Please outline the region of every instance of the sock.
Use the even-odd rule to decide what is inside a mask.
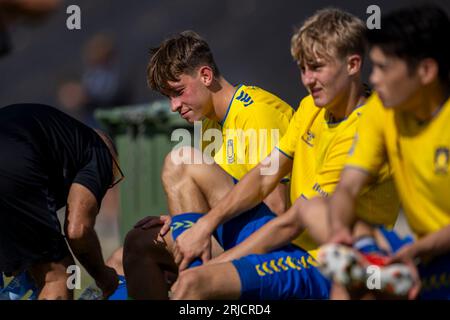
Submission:
[[[185,231],[191,227],[194,223],[198,221],[199,218],[203,216],[203,214],[197,213],[182,213],[184,214],[177,215],[172,217],[171,226],[172,236],[174,241]],[[191,262],[188,267],[189,268],[201,265],[203,261],[199,258],[197,258]]]
[[[26,295],[29,290],[33,291],[32,295],[30,296],[30,300],[33,297],[37,298],[37,289],[33,281],[27,272],[22,272],[17,276],[12,279],[8,284],[8,285],[1,290],[0,295],[4,298],[10,300],[19,300],[25,295]]]
[[[126,284],[125,276],[123,275],[119,275],[119,284],[116,290],[108,299],[109,300],[127,300],[128,298],[128,294]]]
[[[377,254],[386,255],[386,253],[378,247],[376,241],[373,237],[369,236],[364,236],[362,237],[357,239],[353,245],[354,248],[360,252],[364,254],[371,254],[375,253]]]
[[[380,227],[379,229],[389,244],[393,253],[397,252],[402,247],[407,244],[413,243],[414,241],[413,237],[409,235],[406,236],[402,239],[394,230],[390,230],[384,227]]]

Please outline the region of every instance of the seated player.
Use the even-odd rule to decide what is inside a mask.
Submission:
[[[399,249],[386,263],[400,262],[412,266],[417,264],[422,286],[419,297],[423,299],[450,299],[450,288],[448,284],[450,265],[450,199],[448,195],[450,183],[450,132],[448,128],[450,121],[450,90],[449,67],[450,47],[448,41],[443,41],[441,35],[450,32],[450,23],[447,15],[442,9],[432,6],[423,6],[398,10],[382,18],[382,28],[367,31],[373,68],[371,78],[376,94],[368,102],[368,109],[362,118],[354,148],[342,174],[340,183],[330,201],[332,232],[331,242],[347,244],[352,243],[351,226],[354,219],[354,202],[358,194],[383,165],[388,163],[392,166],[394,178],[407,221],[418,240]],[[419,292],[418,284],[409,293],[409,298],[415,298]]]
[[[124,266],[129,296],[135,299],[167,299],[169,289],[165,275],[168,270],[175,277],[179,270],[173,259],[171,251],[173,240],[207,212],[232,189],[233,185],[270,152],[277,142],[276,138],[285,134],[294,110],[278,97],[258,87],[243,85],[234,86],[225,79],[214,61],[213,56],[207,42],[193,32],[184,32],[166,40],[158,47],[153,50],[148,69],[148,81],[151,88],[170,98],[171,111],[177,112],[186,120],[191,123],[202,120],[202,132],[206,140],[209,133],[216,133],[214,142],[217,147],[210,153],[211,145],[204,144],[203,151],[188,147],[184,147],[173,151],[166,157],[162,171],[162,183],[167,196],[169,213],[172,217],[172,232],[167,233],[162,239],[159,235],[160,226],[153,228],[135,228],[128,233],[124,246]],[[214,241],[214,251],[218,253],[235,245],[240,242],[276,212],[284,212],[287,189],[280,179],[274,190],[266,195],[263,203],[236,219],[230,221],[219,228]],[[204,256],[201,260],[206,260],[210,257]]]

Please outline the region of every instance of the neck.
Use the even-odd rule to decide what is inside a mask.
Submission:
[[[365,93],[365,89],[363,84],[359,81],[356,83],[352,83],[348,89],[334,100],[332,105],[327,109],[335,120],[341,120],[347,117],[358,107],[366,100]]]
[[[217,82],[211,87],[212,93],[213,114],[209,115],[208,118],[217,121],[223,121],[227,112],[230,102],[237,88],[234,87],[222,77],[218,78],[220,79],[214,80]]]
[[[440,84],[436,82],[436,83],[430,85],[425,87],[419,91],[417,96],[413,97],[416,98],[411,102],[413,105],[412,112],[414,117],[419,121],[428,121],[432,119],[439,111],[445,103],[449,96],[449,90],[445,88]]]

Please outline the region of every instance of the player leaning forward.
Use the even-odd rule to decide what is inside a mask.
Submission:
[[[34,104],[21,104],[5,107],[0,110],[0,148],[2,154],[0,160],[0,271],[8,275],[28,271],[38,287],[40,299],[73,299],[73,291],[67,285],[68,276],[67,268],[75,263],[60,229],[60,225],[56,213],[58,209],[66,206],[64,233],[70,248],[76,257],[94,279],[107,297],[117,288],[118,280],[116,272],[104,264],[99,241],[94,229],[95,219],[106,191],[123,177],[116,161],[117,156],[112,142],[105,134],[95,131],[52,107]]]

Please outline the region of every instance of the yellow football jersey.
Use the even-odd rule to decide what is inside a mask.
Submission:
[[[254,86],[239,85],[230,103],[224,119],[220,123],[209,119],[203,120],[202,127],[202,132],[205,136],[207,129],[221,129],[222,139],[220,146],[216,151],[212,148],[212,154],[216,163],[236,180],[239,180],[270,153],[287,130],[289,123],[294,111],[288,104],[276,96],[264,90]],[[210,137],[206,139],[202,139],[202,149],[205,150],[213,141],[208,141]]]
[[[293,160],[290,195],[292,204],[299,196],[308,199],[320,195],[326,197],[333,192],[339,180],[341,172],[347,160],[349,152],[352,146],[361,115],[366,109],[365,105],[358,107],[344,120],[337,122],[331,122],[329,112],[324,108],[316,107],[312,97],[308,96],[302,100],[290,124],[287,132],[280,141],[278,148],[281,152]],[[381,224],[391,226],[395,223],[399,209],[399,203],[389,168],[386,164],[380,171],[378,180],[359,196],[356,212],[360,218],[372,224]],[[315,249],[317,245],[309,239],[308,234],[305,232],[293,242],[307,250]]]
[[[375,174],[379,167],[388,161],[393,169],[395,182],[406,217],[413,232],[420,237],[439,230],[450,224],[450,132],[449,128],[450,120],[450,98],[430,122],[420,123],[410,114],[384,108],[378,96],[374,93],[368,102],[367,111],[362,118],[361,126],[353,153],[349,160],[347,165],[357,167]]]

